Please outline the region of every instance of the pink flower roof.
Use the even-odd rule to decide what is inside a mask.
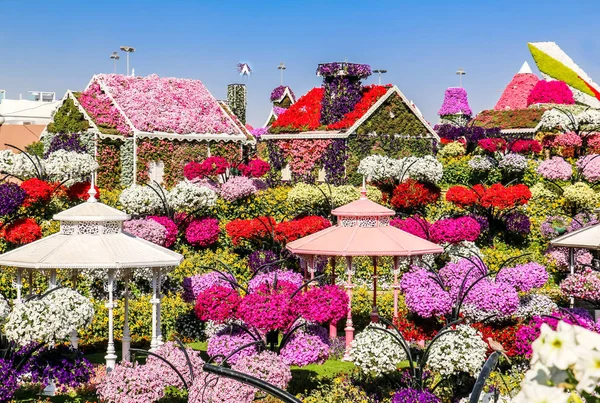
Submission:
[[[199,80],[159,77],[155,75],[144,77],[135,77],[112,74],[101,74],[96,76],[92,84],[98,83],[103,91],[114,100],[115,107],[119,108],[137,130],[151,133],[158,132],[184,134],[240,134],[240,130],[221,108],[217,101]]]
[[[509,110],[526,109],[528,96],[539,81],[538,77],[532,73],[526,61],[521,69],[506,87],[500,98],[494,108],[494,110]]]

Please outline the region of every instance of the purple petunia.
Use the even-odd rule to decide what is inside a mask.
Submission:
[[[24,189],[14,183],[4,183],[0,185],[0,216],[3,216],[15,213],[23,203],[27,195]]]

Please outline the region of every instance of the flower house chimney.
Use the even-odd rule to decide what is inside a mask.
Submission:
[[[246,84],[229,84],[227,90],[227,99],[229,107],[239,120],[242,124],[246,124],[246,115],[247,99]]]

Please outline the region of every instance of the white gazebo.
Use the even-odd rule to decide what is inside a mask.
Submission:
[[[163,341],[160,328],[161,270],[177,266],[181,263],[183,256],[168,249],[121,231],[123,222],[131,218],[128,214],[97,201],[94,187],[90,186],[88,201],[57,214],[52,217],[60,222],[60,232],[0,255],[0,266],[13,267],[17,268],[16,286],[17,290],[17,303],[22,302],[22,277],[24,269],[28,269],[30,274],[37,270],[45,270],[50,272],[50,287],[56,287],[56,269],[73,269],[74,278],[80,269],[104,271],[108,275],[108,301],[106,305],[108,309],[109,327],[106,361],[107,369],[113,369],[117,358],[114,343],[114,321],[113,310],[116,305],[113,294],[116,274],[119,270],[125,282],[125,307],[123,337],[123,360],[129,360],[130,336],[128,321],[128,281],[133,269],[152,269],[153,296],[151,300],[152,308],[152,328],[151,351],[157,348]],[[76,348],[78,343],[75,330],[70,340]]]

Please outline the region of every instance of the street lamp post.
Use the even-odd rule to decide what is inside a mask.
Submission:
[[[280,70],[280,85],[283,85],[283,75],[285,69],[286,71],[286,67],[284,63],[282,62],[281,62],[278,67],[278,70]]]
[[[114,72],[116,75],[117,67],[117,61],[121,58],[115,50],[110,56],[110,60],[111,58],[114,62]]]
[[[456,72],[457,75],[459,75],[459,87],[462,87],[462,76],[467,74],[463,68],[459,68]]]
[[[128,46],[122,46],[121,45],[120,50],[126,52],[127,56],[127,75],[129,75],[129,54],[135,52],[135,48]]]
[[[373,70],[374,73],[378,74],[378,85],[381,85],[381,80],[382,74],[388,73],[387,72],[387,70],[383,69],[376,69],[378,70]]]

